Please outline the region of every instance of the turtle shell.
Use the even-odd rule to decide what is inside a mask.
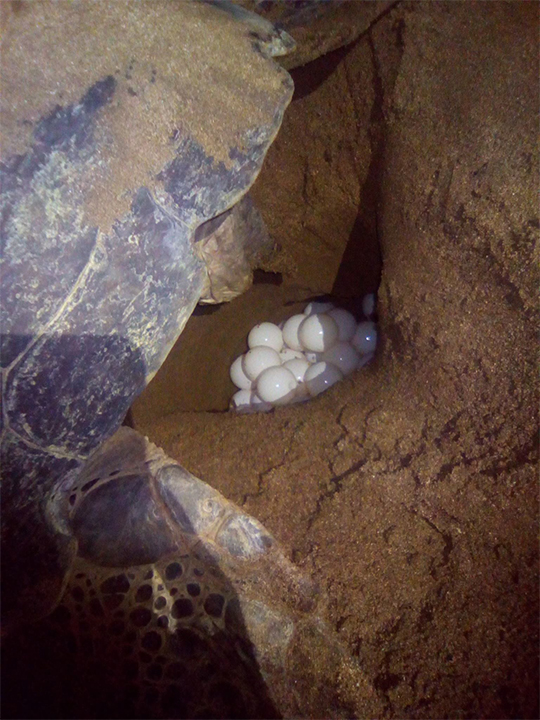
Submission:
[[[185,325],[205,286],[206,269],[192,242],[197,227],[234,205],[252,185],[292,94],[292,79],[268,57],[268,36],[261,43],[250,25],[212,5],[171,1],[123,3],[17,3],[3,10],[1,216],[3,246],[1,276],[2,463],[4,619],[48,613],[62,590],[65,571],[75,548],[63,503],[90,453],[118,429],[131,403],[157,371]],[[276,31],[273,51],[283,36]]]

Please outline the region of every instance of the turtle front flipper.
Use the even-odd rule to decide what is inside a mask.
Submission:
[[[23,655],[37,695],[25,709],[28,718],[37,706],[44,717],[216,717],[347,716],[344,687],[350,681],[363,682],[361,672],[346,655],[335,635],[317,615],[318,590],[287,560],[268,531],[209,486],[193,476],[134,431],[124,427],[90,458],[82,473],[78,492],[67,497],[78,551],[64,595],[53,615],[18,636],[3,659],[17,664],[10,654]]]

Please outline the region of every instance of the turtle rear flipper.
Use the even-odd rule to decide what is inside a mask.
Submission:
[[[51,633],[45,648],[56,647],[68,665],[68,677],[78,668],[68,715],[94,717],[209,717],[350,716],[342,696],[349,676],[360,682],[363,677],[328,626],[317,616],[317,588],[288,561],[273,538],[262,526],[131,429],[123,428],[87,461],[76,498],[71,500],[71,520],[79,548],[62,601],[53,615],[40,623],[40,633]],[[56,699],[51,710],[65,709],[65,699]],[[64,672],[55,659],[54,673]],[[24,642],[31,642],[34,635],[27,633]]]

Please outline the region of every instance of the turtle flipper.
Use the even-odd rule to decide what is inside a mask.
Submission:
[[[82,473],[78,492],[70,495],[71,521],[80,547],[63,597],[55,613],[39,625],[49,635],[39,643],[47,648],[56,647],[54,664],[43,662],[38,666],[41,683],[44,670],[74,678],[68,707],[63,699],[55,699],[49,714],[59,717],[228,717],[331,716],[351,715],[338,694],[343,692],[343,678],[347,673],[357,681],[362,677],[331,630],[317,615],[317,589],[286,558],[269,532],[210,487],[193,476],[133,430],[124,427],[89,460]],[[68,670],[57,665],[62,656]],[[36,655],[28,649],[25,657]]]

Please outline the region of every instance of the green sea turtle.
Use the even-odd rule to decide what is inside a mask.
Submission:
[[[317,613],[317,590],[285,557],[267,530],[131,429],[120,426],[130,404],[157,371],[201,296],[211,301],[228,296],[231,283],[209,266],[230,267],[231,246],[218,262],[219,243],[208,242],[222,222],[215,220],[240,200],[254,180],[292,94],[292,80],[268,55],[291,47],[290,38],[258,20],[255,24],[208,4],[176,2],[118,3],[15,3],[3,11],[2,86],[2,429],[3,717],[272,717],[282,715],[347,714],[346,689],[357,688],[362,676]],[[252,227],[244,204],[241,221]]]

